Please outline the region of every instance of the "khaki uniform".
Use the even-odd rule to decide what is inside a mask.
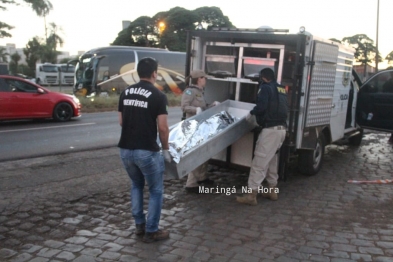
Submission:
[[[204,111],[207,107],[207,105],[202,90],[195,86],[191,86],[186,88],[183,92],[181,104],[182,111],[186,113],[186,118],[193,117],[196,113],[196,108],[199,107]],[[198,181],[202,181],[206,179],[207,167],[207,163],[204,163],[188,174],[187,182],[185,187],[198,187]]]
[[[257,191],[260,186],[266,177],[269,187],[276,187],[278,178],[278,156],[277,151],[281,146],[285,138],[286,134],[286,130],[277,130],[277,127],[271,127],[267,128],[264,128],[259,135],[256,144],[248,181],[248,187],[252,189]]]
[[[207,107],[207,105],[202,90],[195,86],[190,86],[192,87],[187,87],[183,92],[181,103],[181,107],[182,111],[186,113],[186,118],[193,117],[196,113],[196,108],[199,107],[204,111]]]

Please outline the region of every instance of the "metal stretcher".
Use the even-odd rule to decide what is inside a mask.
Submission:
[[[188,151],[180,158],[180,162],[176,164],[173,160],[171,163],[165,163],[165,179],[178,179],[183,177],[196,168],[238,140],[243,136],[251,131],[255,126],[247,121],[246,117],[249,112],[255,105],[250,103],[241,102],[232,100],[226,100],[220,104],[204,111],[200,114],[187,119],[188,120],[193,120],[202,121],[207,119],[214,115],[223,111],[226,111],[234,117],[239,119],[225,128],[215,135],[207,140]],[[170,127],[170,131],[178,125],[181,123],[179,123]]]

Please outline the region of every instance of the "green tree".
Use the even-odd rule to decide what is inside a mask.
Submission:
[[[142,46],[151,47],[157,45],[157,33],[155,32],[156,28],[155,24],[153,19],[147,16],[142,16],[137,18],[137,19],[130,23],[129,27],[121,31],[118,36],[112,44],[113,45],[127,45]]]
[[[385,60],[387,60],[389,64],[393,63],[393,51],[391,51],[385,58]]]
[[[59,35],[59,30],[60,32],[62,31],[61,27],[59,27],[54,23],[50,23],[50,29],[49,27],[50,32],[49,36],[46,40],[46,45],[49,46],[55,53],[57,50],[57,46],[63,47],[64,42],[63,38]]]
[[[355,48],[355,58],[357,62],[361,62],[364,65],[376,60],[377,53],[376,52],[376,48],[374,45],[374,41],[366,35],[364,34],[359,34],[349,37],[344,37],[342,40],[343,43],[347,43],[351,45]],[[378,53],[378,61],[382,61],[382,57]]]
[[[185,51],[186,49],[187,31],[195,29],[199,19],[196,13],[185,9],[180,7],[175,7],[166,12],[159,13],[152,18],[156,21],[156,26],[158,23],[158,21],[163,21],[166,26],[165,30],[161,33],[160,38],[159,47],[166,48],[175,51]]]
[[[10,74],[14,74],[14,75],[18,73],[18,64],[21,58],[19,54],[16,52],[14,53],[10,56],[11,60],[9,64],[9,71],[12,73]]]
[[[57,46],[62,46],[64,42],[62,38],[58,33],[58,32],[63,30],[54,23],[50,23],[49,26],[49,30],[50,32],[45,44],[41,46],[41,52],[40,57],[42,62],[57,63],[57,56],[61,53],[57,51]]]
[[[48,0],[0,0],[0,11],[6,11],[7,9],[5,5],[8,4],[19,5],[23,2],[28,4],[37,15],[42,17],[43,16],[47,15],[53,7],[50,1]],[[4,38],[13,36],[8,32],[14,28],[10,25],[4,22],[0,21],[0,38]]]
[[[138,46],[144,46],[149,47],[156,46],[157,39],[157,35],[155,31],[156,27],[153,19],[147,16],[141,16],[131,23],[129,27],[131,27],[131,32],[133,39]]]
[[[57,63],[57,57],[60,52],[54,51],[51,46],[47,45],[43,45],[40,47],[42,47],[40,55],[40,59],[42,63]]]
[[[186,51],[186,39],[188,30],[195,30],[199,24],[204,26],[207,30],[213,27],[233,27],[233,26],[228,17],[223,15],[222,11],[217,7],[202,7],[192,11],[180,7],[176,7],[167,11],[158,13],[151,18],[146,16],[142,16],[131,22],[130,26],[119,33],[112,45],[145,46],[167,48],[174,51]],[[160,28],[159,23],[164,23],[166,29]]]
[[[220,8],[216,7],[201,7],[199,8],[194,10],[193,13],[195,13],[198,18],[198,22],[202,25],[207,25],[207,29],[209,30],[214,27],[229,27],[227,28],[233,27],[233,24],[232,24],[227,16],[224,16]]]
[[[0,47],[0,62],[6,62],[6,63],[8,62],[8,58],[9,54],[7,53],[5,48],[4,47]]]
[[[26,61],[27,65],[30,69],[29,72],[30,72],[29,76],[34,77],[35,77],[35,69],[37,61],[39,60],[42,52],[42,48],[39,37],[34,37],[33,39],[29,40],[29,41],[26,45],[26,46],[23,50],[24,53],[26,57]]]
[[[24,64],[18,64],[17,74],[18,73],[28,77],[33,78],[35,77],[34,73],[28,65]]]
[[[132,29],[130,26],[126,28],[119,32],[117,38],[111,44],[111,45],[130,46],[135,46],[136,44],[133,38],[132,37]]]

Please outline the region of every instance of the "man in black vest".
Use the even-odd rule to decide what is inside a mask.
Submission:
[[[278,200],[278,194],[277,182],[278,178],[278,158],[277,153],[281,146],[285,138],[286,132],[286,121],[288,108],[286,90],[276,82],[273,70],[268,67],[260,71],[260,78],[262,82],[259,87],[256,105],[247,116],[247,120],[251,120],[254,116],[259,126],[263,128],[258,137],[256,144],[248,181],[249,192],[240,197],[237,197],[237,202],[252,205],[257,205],[256,199],[258,192],[264,193],[264,195],[272,200]],[[261,185],[265,177],[268,183],[268,188],[263,188]]]
[[[120,96],[118,109],[119,115],[119,122],[122,128],[120,140],[118,144],[120,148],[120,155],[124,166],[132,182],[131,197],[132,201],[132,214],[135,220],[136,228],[135,235],[144,235],[143,242],[149,242],[166,239],[170,236],[168,231],[158,229],[163,201],[163,189],[164,160],[170,162],[171,157],[168,151],[169,147],[168,143],[169,131],[167,120],[167,99],[165,95],[154,86],[157,76],[158,63],[152,58],[143,58],[138,62],[137,71],[141,81],[125,89]],[[149,201],[147,219],[143,209],[143,192],[145,183],[147,183],[150,195]],[[157,130],[162,146],[162,155],[157,142]]]

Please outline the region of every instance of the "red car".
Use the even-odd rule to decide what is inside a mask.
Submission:
[[[81,106],[79,100],[76,96],[51,91],[27,80],[18,77],[6,75],[0,75],[0,120],[23,119],[52,118],[57,121],[67,121],[74,117],[79,117],[81,114],[80,110]]]

